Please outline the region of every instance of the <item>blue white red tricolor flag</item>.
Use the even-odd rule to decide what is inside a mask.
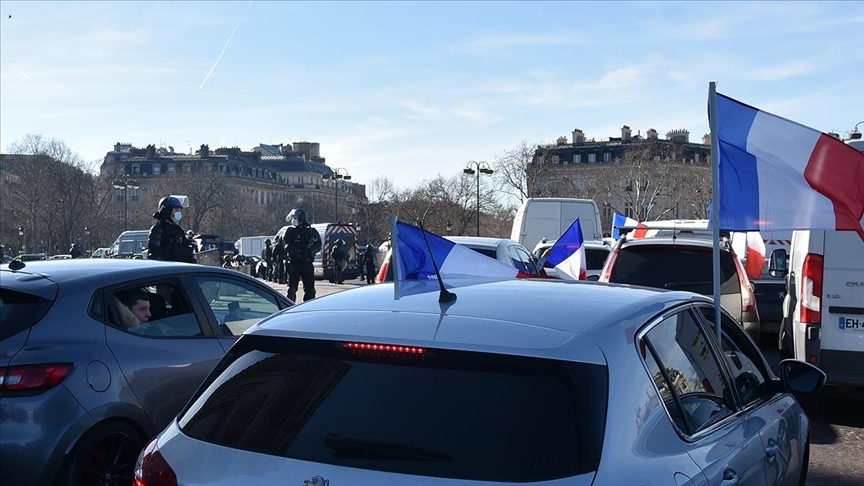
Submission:
[[[587,276],[587,271],[585,250],[579,217],[577,218],[564,233],[560,238],[558,238],[550,250],[547,260],[556,269],[557,273],[562,279],[569,280],[586,280]]]
[[[639,227],[631,232],[630,233],[629,239],[635,239],[651,237],[657,234],[658,230],[650,230],[646,228],[644,224],[633,219],[617,213],[615,213],[613,219],[613,228],[612,237],[616,240],[620,239],[619,227]]]
[[[412,294],[410,282],[436,280],[437,278],[433,261],[437,264],[443,282],[446,288],[457,288],[488,281],[532,277],[527,274],[487,256],[455,243],[436,234],[397,220],[391,216],[391,234],[393,275],[396,298]]]
[[[721,229],[745,231],[762,229],[779,230],[811,229],[822,230],[854,230],[864,239],[862,220],[864,216],[864,154],[829,135],[747,105],[717,93],[716,98],[717,120],[717,138],[719,150],[719,225]]]

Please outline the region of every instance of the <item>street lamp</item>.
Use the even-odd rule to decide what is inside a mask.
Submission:
[[[463,173],[469,175],[476,175],[477,185],[477,204],[476,208],[477,216],[477,236],[480,237],[480,175],[485,174],[490,175],[494,172],[485,161],[469,161],[466,168],[463,169]],[[476,168],[472,169],[472,165]]]
[[[123,189],[124,211],[124,231],[128,230],[128,189],[133,189],[137,190],[139,187],[137,181],[130,179],[128,174],[125,174],[122,179],[114,180],[113,185],[114,189]]]
[[[24,228],[21,226],[18,227],[19,243],[19,254],[24,253],[23,242],[24,232]]]
[[[90,232],[89,227],[85,227],[84,230],[85,237],[87,246],[86,248],[86,252],[88,256],[92,256],[92,251],[90,241]]]
[[[340,167],[340,168],[333,168],[333,174],[325,174],[321,176],[323,180],[334,180],[335,212],[335,222],[338,223],[339,222],[338,213],[338,195],[340,180],[350,180],[351,176],[348,174],[346,169]]]
[[[448,236],[450,236],[452,233],[453,227],[451,222],[449,220],[446,224],[446,231]]]

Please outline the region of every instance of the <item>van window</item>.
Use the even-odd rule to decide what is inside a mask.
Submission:
[[[634,245],[621,248],[612,270],[609,282],[622,283],[674,290],[683,290],[708,295],[713,295],[712,264],[712,249],[679,245]],[[736,268],[730,252],[721,250],[721,285],[731,282],[738,289]]]

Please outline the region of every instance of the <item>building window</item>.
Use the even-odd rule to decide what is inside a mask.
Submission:
[[[558,165],[560,164],[560,160],[558,155],[554,155],[552,158],[552,162],[554,165]]]
[[[161,165],[159,164],[154,164],[153,169],[153,175],[160,175],[161,173]]]
[[[603,208],[603,215],[604,219],[611,218],[612,218],[614,212],[612,208],[608,203],[604,203]]]
[[[633,218],[633,214],[634,214],[632,203],[627,202],[625,208],[625,216],[629,218]]]
[[[132,174],[135,175],[140,174],[140,166],[136,164],[133,164],[131,168],[132,170]]]
[[[120,187],[122,188],[115,188],[115,190],[116,200],[122,202],[124,199],[124,188]]]
[[[170,174],[174,174],[176,171],[176,166],[173,164],[168,164],[167,169],[167,173]]]
[[[130,196],[130,200],[134,202],[139,200],[140,193],[140,189],[136,187],[130,188],[131,191]]]
[[[603,153],[603,162],[611,162],[611,153],[607,152],[608,153]]]
[[[596,163],[596,155],[595,153],[591,153],[589,154],[588,155],[588,162],[591,163]]]
[[[581,154],[574,154],[573,157],[573,162],[574,164],[578,164],[582,163],[582,159]]]

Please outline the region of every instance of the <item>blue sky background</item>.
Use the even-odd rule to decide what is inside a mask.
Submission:
[[[251,148],[260,143],[319,142],[329,165],[344,168],[361,184],[385,174],[400,187],[412,187],[423,179],[459,174],[469,160],[490,160],[521,143],[551,143],[579,128],[596,140],[619,136],[622,124],[634,131],[688,129],[694,142],[708,131],[707,100],[709,81],[716,81],[720,93],[811,127],[845,136],[864,118],[864,1],[850,2],[355,2],[125,2],[1,2],[0,12],[0,149],[31,132],[62,140],[88,161],[99,163],[116,142],[171,146],[183,153],[202,144]]]

